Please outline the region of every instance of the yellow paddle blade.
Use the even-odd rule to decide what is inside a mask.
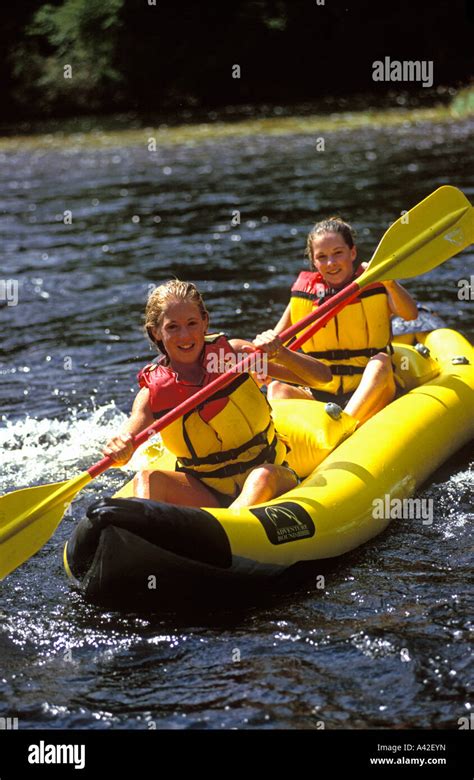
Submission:
[[[59,524],[66,509],[80,490],[91,481],[91,477],[87,471],[70,480],[19,490],[0,496],[0,580],[37,552],[51,537]]]
[[[436,267],[474,242],[474,210],[469,201],[459,189],[447,185],[439,188],[392,224],[381,240],[366,270],[357,281],[360,287],[375,281],[408,278],[422,274]]]

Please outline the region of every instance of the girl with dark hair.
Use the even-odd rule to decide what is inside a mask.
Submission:
[[[417,319],[417,304],[406,290],[395,281],[385,281],[361,292],[319,331],[302,346],[304,352],[321,361],[331,370],[332,380],[328,383],[310,387],[295,386],[277,381],[270,382],[268,389],[268,398],[314,398],[318,400],[335,402],[362,423],[379,411],[395,397],[396,389],[395,377],[391,360],[391,315],[397,315],[407,320]],[[308,235],[306,251],[312,270],[301,272],[292,288],[290,302],[275,329],[277,335],[310,312],[313,308],[334,295],[362,274],[365,266],[359,262],[352,227],[339,217],[332,217],[316,224]]]

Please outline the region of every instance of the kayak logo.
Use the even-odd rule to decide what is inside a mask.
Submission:
[[[301,506],[294,502],[284,502],[269,506],[250,509],[250,512],[256,516],[262,524],[271,543],[276,545],[311,537],[315,534],[315,526],[308,512]]]

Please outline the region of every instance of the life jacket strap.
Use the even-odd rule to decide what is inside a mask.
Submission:
[[[186,466],[181,466],[179,461],[176,462],[175,471],[187,473],[201,480],[208,478],[222,478],[235,476],[264,463],[273,463],[275,459],[278,440],[275,435],[272,442],[262,449],[260,453],[253,459],[246,461],[241,461],[223,466],[212,471],[199,471]]]
[[[314,301],[318,301],[320,304],[331,298],[340,291],[334,288],[327,288],[325,292],[321,294],[293,289],[291,292],[291,297]],[[386,288],[381,284],[380,286],[366,290],[362,289],[359,293],[356,298],[350,301],[349,304],[359,303],[361,299],[381,294],[388,295]]]
[[[320,359],[335,360],[346,360],[355,357],[372,357],[387,348],[386,347],[374,348],[356,349],[352,350],[348,349],[331,350],[321,351],[314,351],[307,353],[312,357]]]
[[[268,444],[268,431],[272,423],[270,422],[268,426],[262,431],[257,434],[252,438],[238,447],[224,451],[209,454],[209,455],[200,457],[196,456],[191,458],[180,457],[179,462],[185,466],[216,465],[231,460],[235,460],[245,451],[255,446],[262,444]]]
[[[365,366],[355,366],[338,364],[336,365],[331,365],[330,369],[333,375],[342,376],[351,376],[356,375],[363,374],[365,370]]]

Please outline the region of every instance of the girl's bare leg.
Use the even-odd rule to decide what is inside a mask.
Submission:
[[[216,507],[220,505],[217,498],[206,486],[193,476],[180,472],[154,470],[156,471],[142,471],[136,474],[134,481],[134,496],[183,506],[206,507]]]

